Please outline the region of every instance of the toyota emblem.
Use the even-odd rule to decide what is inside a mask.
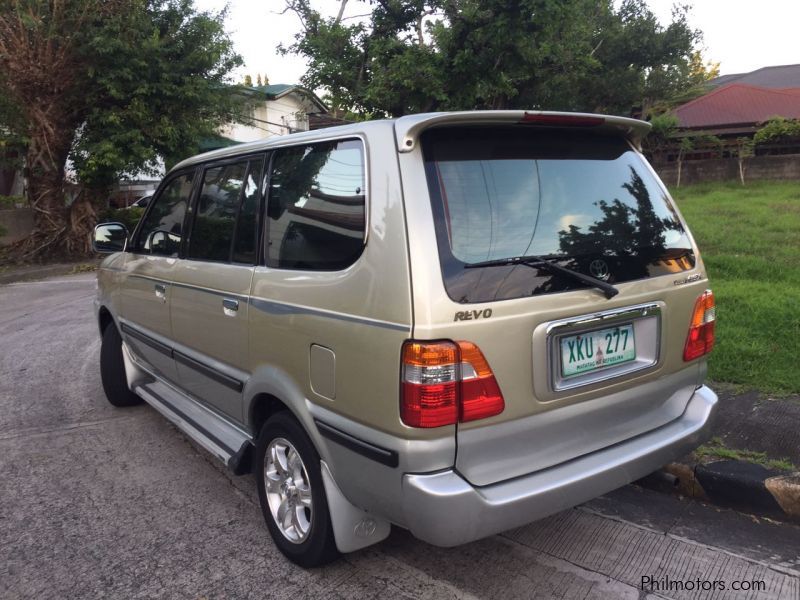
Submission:
[[[600,259],[596,259],[591,262],[589,266],[589,270],[592,276],[596,278],[604,281],[608,280],[610,276],[610,272],[608,266],[606,262]]]

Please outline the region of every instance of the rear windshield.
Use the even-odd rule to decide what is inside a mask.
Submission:
[[[466,268],[471,263],[528,255],[545,256],[562,266],[599,278],[612,284],[683,271],[694,267],[695,260],[688,237],[674,209],[651,172],[624,139],[574,131],[529,129],[518,126],[506,128],[460,128],[429,130],[422,138],[425,166],[435,220],[441,265],[447,292],[454,301],[465,303],[484,302],[586,288],[586,284],[564,275],[522,265]]]

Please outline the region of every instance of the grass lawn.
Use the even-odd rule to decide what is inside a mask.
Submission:
[[[711,356],[709,375],[713,380],[742,384],[773,394],[800,393],[800,182],[759,181],[749,183],[744,187],[736,183],[699,184],[671,190],[696,239],[708,271],[717,306],[716,346]]]

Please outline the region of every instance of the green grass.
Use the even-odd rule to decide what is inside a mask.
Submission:
[[[735,183],[702,184],[674,189],[673,194],[696,239],[708,271],[717,306],[716,346],[709,362],[709,377],[714,380],[746,385],[767,393],[783,395],[800,392],[800,182],[758,181],[742,186]]]
[[[769,469],[784,471],[795,471],[795,465],[785,458],[779,459],[772,459],[768,457],[766,453],[749,450],[736,450],[727,447],[719,437],[714,437],[708,443],[701,446],[694,451],[695,456],[700,460],[709,459],[715,459],[738,460],[759,464]]]
[[[80,274],[84,273],[97,271],[97,265],[88,263],[80,263],[75,265],[74,265],[69,274]]]

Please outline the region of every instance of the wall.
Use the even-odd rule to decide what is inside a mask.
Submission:
[[[219,131],[220,135],[239,142],[251,142],[289,133],[299,130],[308,130],[308,122],[307,117],[298,119],[298,113],[303,114],[317,109],[312,103],[299,94],[292,92],[274,100],[269,100],[254,106],[253,117],[254,121],[252,125],[233,123],[226,124]]]
[[[19,209],[6,209],[0,210],[0,231],[5,231],[4,235],[0,236],[0,245],[6,245],[18,241],[27,237],[34,227],[33,210],[29,208],[21,208]]]
[[[271,130],[278,130],[282,134],[294,131],[304,131],[308,130],[308,120],[305,113],[318,109],[302,95],[293,92],[270,101],[266,103],[268,114],[269,126]],[[273,123],[279,123],[281,127],[276,127]]]
[[[10,196],[16,196],[24,194],[24,180],[20,170],[10,169],[0,169],[0,194]]]
[[[745,164],[745,180],[768,179],[800,180],[800,153],[791,155],[765,156],[757,156],[746,159]],[[710,159],[683,161],[681,173],[681,185],[686,185],[709,181],[716,181],[739,180],[739,173],[738,160],[734,158],[723,158],[719,159]],[[668,163],[654,163],[653,166],[663,181],[669,186],[674,186],[677,182],[677,161]]]

